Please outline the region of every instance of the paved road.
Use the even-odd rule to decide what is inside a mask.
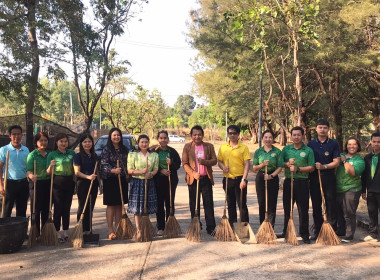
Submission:
[[[25,246],[17,253],[6,255],[0,255],[0,279],[271,279],[380,279],[380,248],[377,243],[371,244],[358,241],[367,234],[359,228],[354,243],[335,246],[303,245],[293,247],[280,240],[279,245],[243,245],[236,242],[223,243],[216,241],[203,230],[203,240],[199,243],[188,242],[183,236],[175,239],[156,238],[153,242],[143,243],[136,243],[132,241],[110,241],[106,239],[107,233],[105,215],[105,208],[102,204],[102,197],[99,195],[94,214],[94,232],[99,233],[101,237],[100,247],[74,249],[65,244],[58,247],[45,247],[41,246],[28,250]],[[187,187],[184,181],[184,174],[182,170],[176,198],[176,216],[184,233],[190,222]],[[248,202],[252,229],[257,232],[258,227],[258,208],[253,180],[255,175],[251,172],[249,180]],[[224,197],[221,186],[221,172],[215,168],[216,184],[214,188],[215,213],[218,223],[223,213]],[[276,222],[275,231],[280,232],[283,224],[282,196],[280,192],[278,207],[278,217]],[[71,228],[75,225],[77,202],[75,197],[71,213]],[[174,144],[181,151],[183,144]],[[295,208],[295,216],[296,228],[298,217]],[[155,217],[151,216],[151,221],[155,224]],[[205,223],[202,209],[201,220]]]

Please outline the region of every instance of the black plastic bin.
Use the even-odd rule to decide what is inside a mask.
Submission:
[[[0,254],[5,254],[14,252],[20,249],[26,237],[29,223],[29,219],[24,217],[11,217],[7,218],[0,218]]]

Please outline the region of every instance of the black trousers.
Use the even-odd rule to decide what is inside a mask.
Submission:
[[[272,225],[274,227],[276,215],[277,200],[278,196],[279,186],[279,177],[277,176],[272,179],[267,181],[268,201],[268,220]],[[259,213],[260,225],[265,219],[265,187],[264,172],[258,172],[256,176],[256,190],[259,207]]]
[[[68,230],[70,221],[70,210],[72,202],[72,199],[74,191],[74,186],[73,176],[62,176],[54,175],[53,193],[54,213],[53,218],[55,227],[58,232],[60,230],[61,222],[62,220],[62,226],[63,230]]]
[[[199,181],[198,205],[198,217],[200,217],[200,196],[202,193],[203,204],[205,216],[206,224],[206,229],[209,234],[215,229],[216,225],[214,214],[213,191],[211,182],[207,176],[203,176]],[[195,215],[196,192],[197,186],[197,180],[194,180],[193,185],[188,185],[189,193],[189,202],[191,214],[192,219]]]
[[[77,217],[77,221],[79,221],[82,213],[84,209],[84,207],[89,189],[91,181],[86,179],[77,179],[77,188],[78,204]],[[83,230],[86,231],[90,231],[90,223],[92,219],[92,217],[90,214],[90,203],[91,205],[91,214],[94,208],[97,196],[98,190],[98,180],[94,180],[89,199],[84,213],[83,224]]]
[[[336,219],[337,211],[336,188],[336,177],[334,173],[329,173],[325,174],[321,173],[321,177],[323,190],[326,204],[326,213],[328,221],[335,231],[337,230],[337,217]],[[310,176],[310,194],[312,202],[313,211],[314,229],[314,233],[318,234],[321,228],[323,222],[322,209],[322,201],[319,182],[318,173],[314,171]]]
[[[36,185],[36,191],[35,214],[35,221],[39,235],[41,229],[42,229],[48,218],[49,214],[50,191],[50,180],[37,180]],[[30,211],[33,215],[33,206],[34,188],[34,184],[31,180],[29,183],[30,205]]]
[[[157,211],[156,215],[157,221],[157,226],[158,230],[165,230],[165,224],[170,214],[170,202],[169,181],[169,177],[159,174],[154,177],[157,196]],[[178,179],[171,175],[171,184],[173,213],[174,215],[174,205],[176,188],[178,183]]]
[[[378,238],[379,236],[379,229],[378,218],[380,207],[380,193],[368,192],[367,197],[367,205],[370,222],[369,227],[369,235],[373,237],[374,238]]]
[[[302,238],[309,238],[309,218],[308,214],[309,206],[309,192],[308,179],[294,179],[293,194],[293,207],[295,202],[297,205],[299,217],[299,233]],[[284,228],[283,232],[285,233],[287,229],[288,222],[290,217],[291,199],[291,179],[286,178],[283,185],[283,205],[285,214],[284,223]]]
[[[356,211],[358,207],[359,201],[361,195],[361,191],[350,190],[343,193],[337,193],[337,231],[340,235],[344,235],[350,237],[354,237],[355,232],[356,228]]]
[[[8,179],[7,182],[6,193],[5,206],[5,210],[4,217],[10,217],[11,215],[14,204],[16,204],[16,216],[22,217],[26,217],[27,203],[29,195],[29,190],[27,178],[19,180],[12,180]]]
[[[228,216],[230,225],[233,226],[233,223],[237,222],[237,214],[236,203],[239,209],[240,215],[242,222],[249,222],[249,215],[247,205],[247,187],[242,190],[242,204],[241,201],[241,192],[240,185],[242,177],[241,175],[235,179],[228,178],[228,183],[227,200],[228,210]],[[224,176],[223,181],[223,189],[226,190],[226,179]]]

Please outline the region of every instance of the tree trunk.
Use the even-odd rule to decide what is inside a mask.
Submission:
[[[330,93],[331,95],[331,110],[333,117],[335,125],[335,129],[336,139],[339,145],[340,150],[343,151],[343,128],[342,105],[342,101],[340,97],[339,84],[339,73],[337,69],[335,69],[334,72],[334,78],[333,87]]]

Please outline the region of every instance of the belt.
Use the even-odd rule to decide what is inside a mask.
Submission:
[[[241,180],[243,176],[242,175],[240,176],[232,177],[228,177],[229,180]]]
[[[208,175],[201,175],[200,177],[200,181],[201,180],[208,178]]]
[[[14,179],[9,179],[7,180],[13,182],[17,183],[26,182],[27,180],[27,178],[22,178],[24,179],[12,180]]]
[[[270,174],[274,172],[276,170],[269,171],[268,169],[267,174]],[[259,173],[261,173],[265,174],[265,172],[260,170]]]

